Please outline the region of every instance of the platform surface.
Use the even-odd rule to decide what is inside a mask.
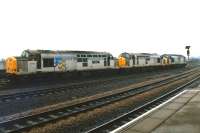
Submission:
[[[199,88],[195,88],[190,90],[187,90],[178,95],[164,104],[158,108],[148,112],[138,120],[127,123],[123,128],[123,126],[114,131],[114,132],[121,133],[200,133],[200,86]]]

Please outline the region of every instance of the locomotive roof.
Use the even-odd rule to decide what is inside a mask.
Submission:
[[[133,55],[140,56],[160,56],[156,53],[126,53],[125,51],[125,54]],[[124,54],[123,52],[122,54]]]
[[[48,54],[55,53],[62,54],[69,53],[74,54],[72,53],[79,54],[107,54],[111,55],[111,54],[107,52],[103,52],[89,51],[80,51],[66,50],[25,50],[25,52],[28,52],[30,54],[40,54],[44,53]]]
[[[178,56],[185,57],[185,56],[178,54],[164,54],[160,57],[166,56],[170,56],[168,57],[174,56]]]

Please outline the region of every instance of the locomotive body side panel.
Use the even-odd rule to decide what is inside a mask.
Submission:
[[[28,61],[28,72],[31,73],[36,73],[37,71],[37,61]]]

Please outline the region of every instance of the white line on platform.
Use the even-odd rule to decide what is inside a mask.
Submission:
[[[109,133],[115,133],[119,132],[129,126],[137,121],[145,116],[146,116],[152,112],[158,109],[159,108],[160,108],[171,101],[183,94],[183,93],[191,91],[197,91],[195,92],[199,91],[200,91],[200,90],[185,90],[180,93],[171,98],[165,102],[154,108],[150,110],[138,117],[129,122],[114,130]]]
[[[192,89],[190,90],[185,90],[188,91],[194,92],[192,91],[196,92],[200,92],[200,90],[196,90]]]

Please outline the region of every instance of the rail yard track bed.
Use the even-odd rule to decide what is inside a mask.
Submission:
[[[53,81],[55,82],[45,81],[43,82],[44,84],[37,82],[33,84],[30,84],[30,86],[23,86],[23,84],[27,82],[24,81],[23,83],[18,83],[16,84],[22,84],[19,86],[11,86],[8,88],[4,88],[0,87],[0,95],[3,95],[17,93],[29,91],[40,89],[46,89],[54,87],[57,88],[65,86],[70,86],[75,84],[79,84],[82,85],[86,83],[96,82],[103,81],[108,81],[117,80],[122,79],[120,80],[131,78],[135,80],[140,79],[142,78],[140,77],[155,76],[153,75],[165,74],[167,75],[179,73],[185,71],[192,69],[198,66],[195,66],[191,67],[179,68],[159,70],[144,72],[140,72],[139,74],[135,73],[132,73],[124,75],[111,75],[109,76],[88,78],[72,80],[68,79],[69,80],[63,79]],[[0,75],[0,83],[2,79],[2,84],[9,81],[10,80],[5,78],[7,77],[4,75]]]
[[[72,103],[63,103],[59,105],[58,104],[50,107],[28,112],[25,114],[21,113],[21,115],[19,118],[19,114],[14,116],[15,115],[5,118],[1,118],[2,120],[1,127],[5,126],[4,127],[10,130],[17,130],[25,128],[30,126],[48,122],[50,121],[54,121],[58,119],[63,118],[55,123],[51,123],[46,125],[42,129],[38,128],[36,129],[32,129],[31,132],[48,132],[53,132],[57,131],[58,132],[72,132],[76,131],[78,132],[83,131],[87,131],[92,125],[99,124],[112,117],[115,117],[121,113],[123,113],[129,109],[132,108],[132,109],[165,93],[173,89],[174,88],[179,86],[185,82],[188,82],[194,78],[199,76],[199,70],[197,70],[192,72],[181,74],[174,76],[164,78],[159,81],[152,83],[149,81],[148,85],[144,85],[135,87],[131,86],[119,89],[115,91],[109,92],[111,93],[100,94],[75,101],[75,103],[71,102]],[[16,126],[16,122],[18,123]]]
[[[53,110],[60,108],[66,107],[67,106],[71,106],[75,104],[81,103],[82,102],[86,102],[92,100],[94,100],[100,98],[104,96],[108,96],[114,94],[114,93],[118,93],[138,87],[140,87],[162,80],[162,79],[158,79],[154,80],[151,80],[139,83],[132,85],[112,91],[109,91],[102,93],[90,96],[91,97],[86,97],[82,98],[69,101],[65,102],[52,105],[45,107],[40,108],[35,110],[31,110],[26,112],[13,115],[14,116],[9,116],[9,118],[15,119],[17,117],[22,116],[20,117],[26,116],[30,114],[35,114],[48,111]],[[1,117],[0,120],[1,121],[8,118],[4,117]],[[165,77],[164,77],[162,78],[164,79],[168,79]]]
[[[28,90],[28,88],[23,90],[19,89],[16,90],[0,91],[0,111],[1,109],[0,116],[2,116],[9,115],[24,111],[33,109],[45,106],[59,103],[64,101],[68,101],[76,99],[83,97],[90,96],[100,93],[115,90],[122,87],[131,85],[132,84],[141,83],[151,79],[160,78],[176,74],[184,71],[186,69],[176,70],[175,69],[170,71],[157,72],[141,73],[139,76],[135,75],[124,76],[113,78],[104,79],[100,80],[86,81],[79,83],[74,83],[66,85],[61,85],[58,87],[49,86],[45,88],[35,88]]]
[[[139,77],[146,74],[147,75],[155,74],[156,73],[171,72],[173,71],[175,73],[179,71],[183,71],[186,70],[191,69],[198,66],[189,66],[191,67],[177,68],[169,68],[155,69],[151,69],[147,71],[135,71],[129,70],[125,71],[117,72],[113,74],[108,74],[105,72],[94,72],[94,74],[95,76],[84,74],[87,76],[81,75],[77,75],[73,77],[68,76],[70,75],[74,75],[72,73],[70,74],[65,73],[67,74],[60,73],[56,74],[52,73],[46,74],[41,74],[28,75],[21,77],[16,76],[16,77],[6,75],[6,73],[2,74],[0,74],[0,83],[1,85],[1,80],[5,80],[2,82],[4,83],[0,86],[0,91],[5,90],[12,90],[13,88],[14,92],[16,88],[20,89],[24,89],[24,90],[28,89],[28,90],[40,87],[44,87],[55,86],[63,84],[64,85],[72,83],[79,83],[85,81],[90,81],[95,79],[98,80],[105,79],[105,77],[109,78],[120,77],[124,76],[137,75],[136,77]],[[8,81],[6,82],[4,82],[4,81]]]
[[[53,89],[65,87],[74,87],[78,86],[80,87],[85,85],[96,84],[106,82],[116,82],[116,81],[132,79],[131,82],[137,81],[135,82],[140,81],[143,79],[141,78],[149,79],[153,78],[152,76],[158,77],[159,75],[164,76],[168,76],[173,73],[178,73],[184,71],[185,71],[185,69],[183,70],[174,70],[167,72],[166,71],[160,72],[154,72],[142,73],[138,76],[139,75],[132,74],[124,76],[119,76],[115,77],[105,78],[90,80],[84,80],[78,81],[80,80],[70,82],[62,83],[55,84],[50,86],[51,85],[38,86],[34,86],[26,88],[19,88],[15,89],[15,87],[7,89],[0,89],[0,96],[5,95],[10,95],[18,93],[23,93],[35,91],[42,90],[47,90],[52,88]],[[4,80],[3,78],[2,80]]]

